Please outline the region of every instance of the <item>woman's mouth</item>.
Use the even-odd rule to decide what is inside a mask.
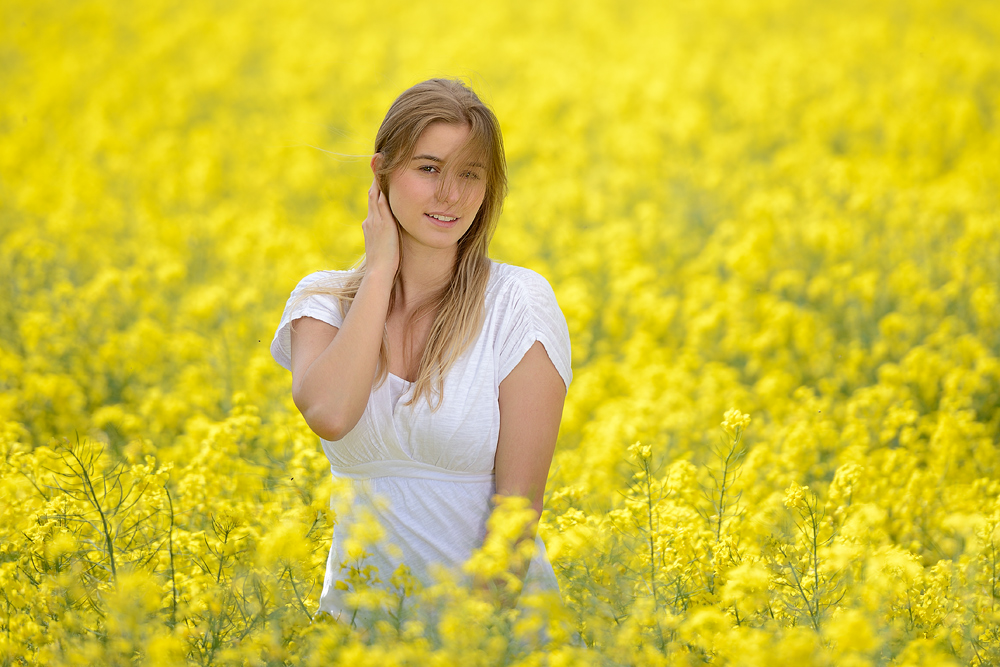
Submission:
[[[429,214],[425,214],[434,224],[445,227],[453,227],[459,218],[454,216],[450,216],[434,213]]]

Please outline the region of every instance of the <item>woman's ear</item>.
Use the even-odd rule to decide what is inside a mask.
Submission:
[[[373,173],[377,177],[378,175],[378,169],[381,165],[381,153],[375,153],[372,158],[370,165]]]

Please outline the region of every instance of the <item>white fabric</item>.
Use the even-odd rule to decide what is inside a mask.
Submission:
[[[399,548],[378,547],[367,562],[377,566],[381,580],[386,583],[402,558],[416,577],[428,582],[428,567],[434,562],[457,570],[483,541],[495,486],[494,461],[500,425],[499,386],[536,340],[540,341],[568,388],[572,377],[568,328],[550,285],[540,274],[524,268],[493,262],[486,292],[484,324],[480,334],[445,377],[443,398],[437,410],[433,412],[425,399],[405,406],[414,385],[393,375],[373,391],[358,425],[339,441],[320,440],[334,476],[355,479],[355,501],[348,516],[338,516],[319,607],[336,615],[347,608],[341,601],[341,591],[334,587],[344,558],[340,544],[361,508],[373,511],[386,531],[386,541]],[[334,285],[349,272],[321,271],[305,277],[293,291],[271,345],[272,356],[286,369],[290,369],[290,323],[306,315],[339,328],[343,319],[334,297],[310,296],[292,306],[305,287],[321,279]],[[559,589],[541,539],[536,537],[536,555],[530,565],[525,583],[526,590]]]

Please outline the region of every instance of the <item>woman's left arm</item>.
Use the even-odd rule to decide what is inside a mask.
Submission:
[[[542,511],[546,481],[556,442],[567,388],[540,341],[536,341],[515,367],[499,385],[500,430],[495,460],[496,490],[498,495],[527,497],[537,518],[528,527],[521,539],[533,539],[537,528],[537,520]],[[515,573],[523,579],[524,571]]]
[[[542,510],[545,486],[557,438],[567,388],[540,341],[536,341],[515,367],[501,383],[499,389],[500,429],[495,461],[496,487],[498,495],[527,497],[539,516]]]

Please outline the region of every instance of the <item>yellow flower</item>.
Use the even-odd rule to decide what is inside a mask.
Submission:
[[[765,609],[769,599],[770,574],[764,566],[758,563],[746,562],[726,572],[726,582],[723,587],[721,599],[727,605],[736,604],[743,613]]]
[[[731,437],[735,437],[744,431],[749,424],[751,420],[749,415],[742,413],[736,409],[730,409],[724,415],[724,420],[721,425],[725,432]]]
[[[635,458],[641,460],[648,460],[651,456],[651,445],[644,445],[640,442],[636,442],[628,447],[628,453]]]
[[[794,510],[798,510],[805,507],[809,488],[801,486],[793,482],[785,491],[783,503],[786,508]]]
[[[873,629],[874,623],[859,610],[849,609],[836,614],[824,627],[824,636],[834,644],[836,652],[841,656],[852,653],[871,653],[878,645],[877,637]]]

